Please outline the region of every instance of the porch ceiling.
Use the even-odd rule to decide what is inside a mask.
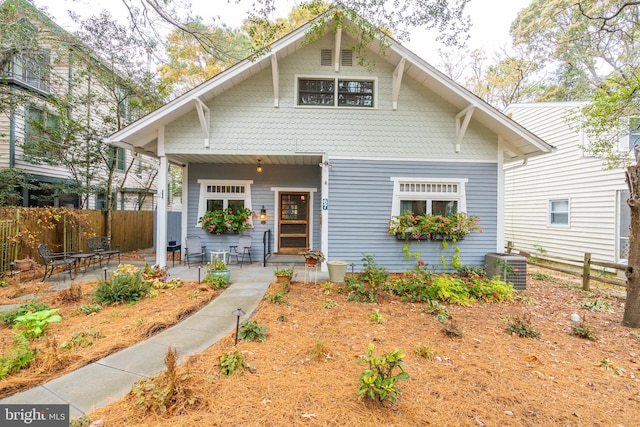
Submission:
[[[255,155],[209,154],[168,154],[169,161],[178,164],[186,165],[190,163],[205,163],[228,164],[252,164],[257,166],[259,158],[263,166],[275,165],[294,166],[300,166],[317,165],[322,162],[322,155],[318,154],[292,155]]]

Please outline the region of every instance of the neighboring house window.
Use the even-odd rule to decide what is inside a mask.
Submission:
[[[298,106],[305,106],[349,107],[360,107],[371,108],[375,106],[374,101],[376,81],[371,79],[367,79],[325,78],[297,78]]]
[[[115,172],[126,172],[126,150],[122,148],[118,147],[112,147],[111,155],[115,157]]]
[[[454,179],[404,178],[391,177],[391,179],[394,183],[394,188],[391,215],[398,215],[406,211],[410,211],[417,215],[429,214],[445,216],[460,212],[466,212],[466,200],[465,189],[466,179]]]
[[[39,164],[43,162],[54,165],[59,164],[59,159],[53,154],[54,148],[50,144],[54,143],[60,139],[60,119],[55,115],[50,113],[43,109],[33,106],[28,106],[25,111],[24,142],[25,160],[35,164]]]
[[[200,187],[200,192],[198,214],[198,219],[207,211],[231,208],[232,209],[239,209],[244,207],[251,208],[251,185],[253,181],[212,180],[197,180]]]
[[[557,199],[555,200],[549,200],[549,224],[552,225],[569,226],[569,199]]]
[[[8,82],[17,84],[40,91],[48,94],[50,90],[50,52],[45,50],[35,54],[31,54],[21,53],[13,55],[5,70],[5,74]]]
[[[640,147],[640,118],[636,117],[631,117],[633,118],[628,118],[628,125],[629,133],[621,135],[619,141],[619,147],[620,151],[634,151],[634,146],[639,145]]]

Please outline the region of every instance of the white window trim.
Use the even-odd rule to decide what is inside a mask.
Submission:
[[[391,216],[400,215],[400,201],[409,197],[413,200],[427,200],[440,199],[453,200],[458,202],[458,212],[467,212],[466,201],[466,184],[469,179],[434,178],[398,177],[390,177],[393,184],[393,195],[391,212]],[[400,193],[400,183],[443,184],[454,184],[458,186],[458,191],[454,193],[426,192],[406,193],[408,192]]]
[[[367,77],[361,76],[346,76],[324,75],[295,75],[294,82],[294,86],[295,106],[298,108],[310,108],[333,109],[341,109],[374,110],[378,110],[378,78],[371,76]],[[338,84],[338,80],[369,81],[373,81],[374,85],[373,94],[373,107],[343,106],[337,105],[337,97],[335,98],[333,106],[313,105],[300,105],[298,102],[298,83],[300,79],[323,79],[327,80],[331,79],[335,80],[336,84],[335,86],[337,91]]]
[[[566,228],[570,228],[571,220],[571,199],[568,197],[556,197],[548,199],[547,204],[547,224],[549,227]],[[560,224],[551,222],[551,218],[552,210],[551,211],[552,202],[560,202],[562,201],[567,201],[567,224]]]
[[[208,197],[209,193],[206,192],[207,186],[212,185],[230,185],[245,186],[245,192],[243,197],[239,197],[239,194],[233,193],[234,199],[244,199],[244,206],[252,210],[251,197],[251,185],[253,184],[253,180],[227,180],[205,179],[200,179],[196,181],[200,186],[199,196],[198,213],[194,227],[201,228],[197,220],[202,217],[206,211],[206,201],[211,197]]]

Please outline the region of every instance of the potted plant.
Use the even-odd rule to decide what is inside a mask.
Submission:
[[[213,260],[213,262],[207,264],[207,273],[203,281],[206,283],[212,284],[218,287],[222,286],[225,287],[229,284],[230,278],[230,271],[225,261],[217,258]]]
[[[291,281],[291,280],[293,276],[293,270],[289,268],[282,268],[274,271],[274,274],[277,279],[277,282],[280,283]]]
[[[315,249],[308,249],[307,251],[300,253],[305,257],[305,261],[306,265],[310,266],[314,266],[319,263],[321,263],[325,261],[325,257],[323,253],[319,250]]]
[[[206,213],[197,220],[203,230],[213,234],[232,233],[241,233],[248,229],[253,229],[252,218],[254,214],[250,209],[246,208],[235,209],[229,208],[204,212]]]
[[[14,264],[17,270],[20,271],[28,271],[34,269],[36,264],[34,260],[30,258],[27,258],[23,259],[15,260]]]

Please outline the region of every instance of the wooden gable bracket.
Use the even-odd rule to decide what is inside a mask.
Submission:
[[[197,97],[194,101],[196,108],[204,139],[204,147],[209,149],[209,131],[210,115],[210,111],[208,107]]]
[[[336,31],[334,49],[334,70],[336,73],[340,71],[340,62],[341,46],[341,42],[342,28],[338,27]]]
[[[270,57],[272,72],[273,91],[274,101],[274,107],[277,108],[279,107],[279,70],[278,66],[277,57],[275,53],[271,53]]]
[[[393,75],[392,110],[397,110],[398,99],[404,71],[407,58],[403,57],[398,64],[395,69]]]
[[[476,106],[477,105],[471,104],[463,110],[456,115],[456,133],[455,152],[458,153],[460,152],[460,148],[461,142],[466,132],[469,123]],[[464,116],[464,119],[461,124],[461,117]]]

